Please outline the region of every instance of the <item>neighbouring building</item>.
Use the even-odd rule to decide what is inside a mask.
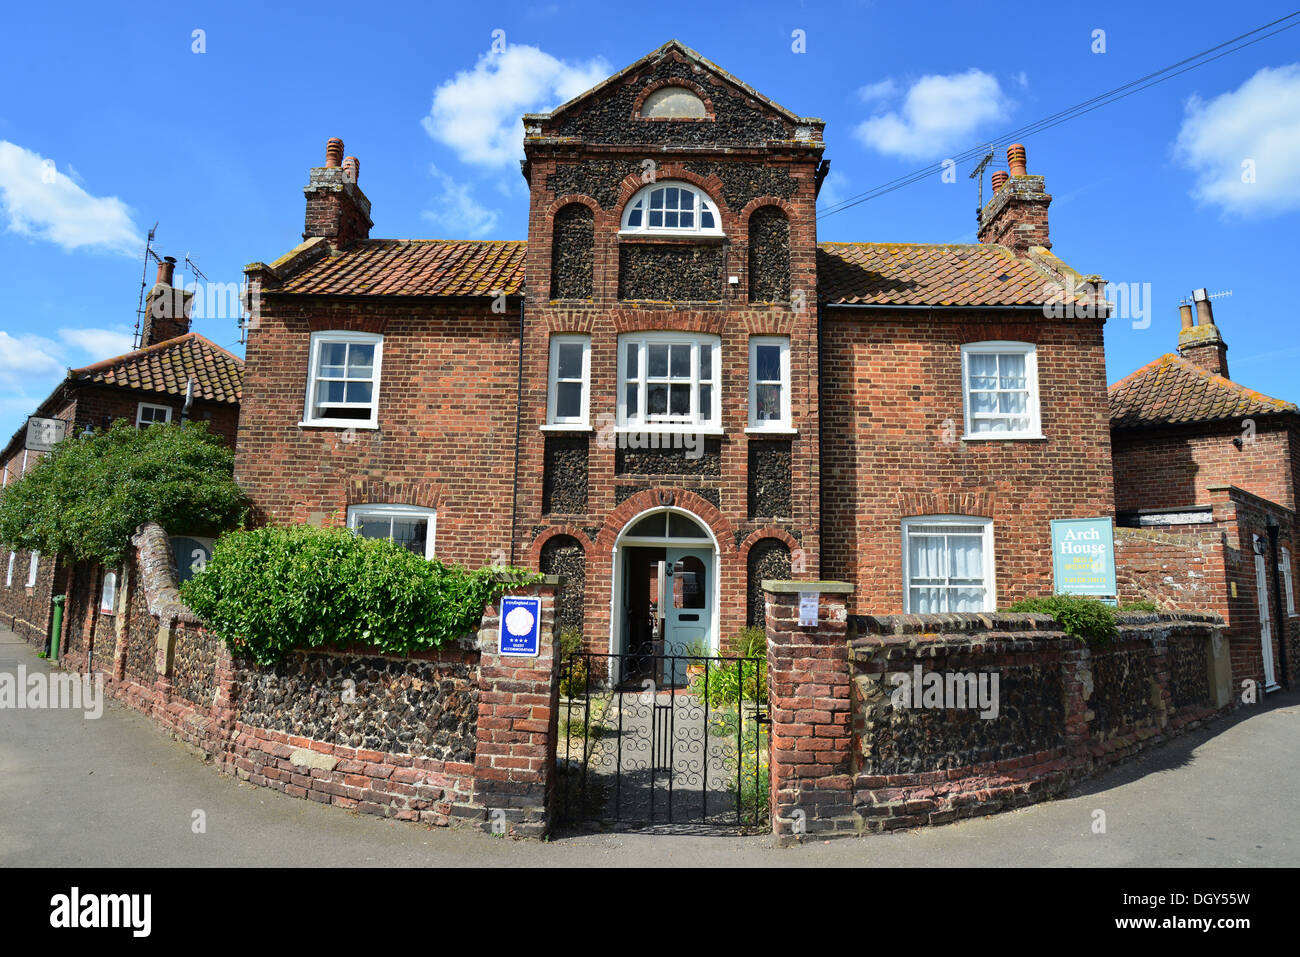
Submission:
[[[661,627],[667,648],[718,647],[747,623],[761,623],[763,578],[843,579],[855,585],[850,612],[988,611],[1052,589],[1049,519],[1113,514],[1101,295],[1071,299],[1063,290],[1099,288],[1051,254],[1044,177],[1028,174],[1023,146],[1011,147],[973,244],[817,243],[815,200],[826,171],[822,121],[788,111],[674,40],[551,113],[525,116],[523,175],[531,192],[527,242],[375,239],[357,162],[336,138],[308,177],[303,243],[277,260],[245,267],[255,306],[235,471],[262,521],[346,524],[363,534],[394,538],[419,553],[472,566],[512,563],[566,575],[561,617],[595,650],[642,651]],[[674,586],[657,591],[661,561]]]
[[[1230,640],[1234,680],[1255,682],[1270,690],[1295,680],[1300,664],[1300,630],[1293,569],[1297,502],[1300,498],[1300,411],[1295,404],[1267,396],[1229,379],[1226,342],[1215,322],[1211,300],[1201,288],[1182,308],[1177,352],[1165,354],[1109,387],[1116,506],[1118,511],[1117,551],[1123,596],[1152,598],[1167,606],[1215,611],[1224,616]]]
[[[138,427],[187,419],[208,421],[210,430],[233,446],[238,426],[243,360],[188,328],[192,294],[172,285],[175,261],[170,256],[160,262],[156,282],[149,291],[140,331],[141,349],[67,372],[64,378],[32,415],[66,421],[66,435],[71,437],[90,429],[106,429],[114,420],[125,419]],[[97,616],[96,610],[107,601],[106,616],[112,612],[113,573],[85,563],[74,567],[58,556],[42,556],[39,552],[11,551],[0,546],[0,610],[15,630],[34,643],[44,645],[48,639],[54,595],[68,594],[64,631],[74,630]],[[21,478],[44,452],[26,450],[26,427],[16,432],[0,453],[0,482],[5,487]]]

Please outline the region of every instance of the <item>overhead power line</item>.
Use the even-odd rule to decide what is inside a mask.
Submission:
[[[1001,135],[994,142],[1007,142],[1046,130],[1116,102],[1141,91],[1300,25],[1300,11],[1295,11],[1123,85]],[[986,153],[989,140],[982,140],[980,144],[939,162],[896,178],[834,205],[818,214],[819,220],[930,177],[942,171],[949,162],[960,165]],[[1274,27],[1279,28],[1259,36],[1255,36]]]

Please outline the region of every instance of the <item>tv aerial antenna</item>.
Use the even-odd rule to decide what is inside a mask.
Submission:
[[[983,208],[983,172],[994,159],[995,153],[992,143],[990,144],[987,153],[980,161],[975,168],[967,177],[976,180],[978,184],[978,196],[977,219]]]
[[[152,244],[156,236],[157,222],[150,228],[147,235],[142,264],[142,275],[137,308],[137,317],[133,335],[133,348],[139,348],[144,310],[144,300],[147,283],[148,270],[151,258],[155,264],[162,262],[153,250]]]

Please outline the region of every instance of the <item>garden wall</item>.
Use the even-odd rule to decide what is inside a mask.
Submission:
[[[769,656],[774,831],[786,842],[807,834],[862,833],[945,822],[1026,805],[1054,795],[1085,777],[1199,724],[1231,706],[1228,649],[1218,616],[1190,612],[1122,615],[1119,640],[1101,650],[1063,633],[1051,617],[1029,614],[846,616],[847,587],[836,583],[765,582]],[[798,626],[798,590],[821,590],[818,627]]]
[[[450,647],[403,657],[377,655],[370,649],[317,649],[295,652],[272,667],[231,655],[224,642],[205,629],[179,599],[167,536],[159,526],[144,526],[134,539],[134,554],[125,566],[112,628],[94,627],[94,658],[74,647],[62,661],[72,669],[103,671],[106,690],[212,758],[221,769],[255,785],[274,788],[290,795],[367,813],[437,825],[465,823],[520,836],[537,836],[545,831],[558,688],[553,678],[556,579],[508,591],[542,598],[542,653],[536,658],[502,658],[498,653],[498,602],[485,607],[479,632]]]

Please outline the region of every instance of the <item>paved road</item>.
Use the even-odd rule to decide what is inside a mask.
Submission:
[[[127,707],[110,700],[97,721],[72,711],[0,710],[0,866],[29,864],[54,866],[375,865],[679,866],[728,864],[758,866],[883,866],[1300,865],[1300,841],[1292,833],[1300,807],[1300,698],[1297,692],[1186,738],[1092,781],[1063,799],[1006,814],[913,832],[775,848],[770,839],[612,834],[571,837],[549,843],[516,841],[460,831],[434,830],[347,813],[244,784],[223,774]],[[22,640],[0,628],[0,672],[47,669]],[[1093,811],[1106,811],[1106,834],[1092,834]],[[206,815],[206,834],[191,833],[193,811]]]

